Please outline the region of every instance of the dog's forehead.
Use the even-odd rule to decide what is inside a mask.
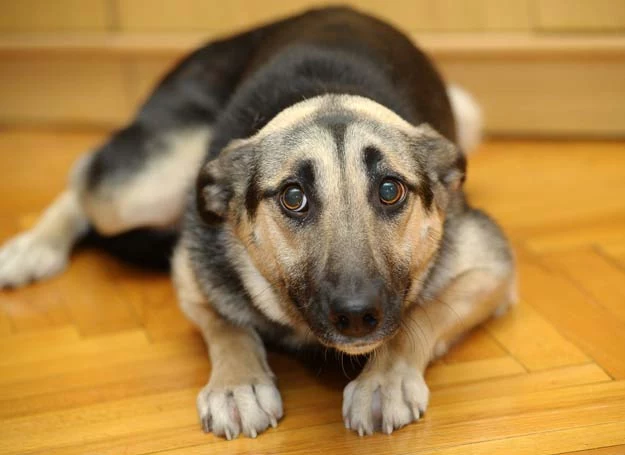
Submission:
[[[351,169],[350,175],[356,175],[357,168],[362,167],[365,150],[375,148],[390,168],[409,170],[413,164],[409,151],[409,138],[418,132],[418,128],[414,127],[386,108],[368,99],[354,96],[340,95],[327,95],[302,102],[287,109],[277,116],[252,139],[256,141],[262,157],[258,166],[260,171],[270,180],[279,181],[305,161],[311,162],[318,171],[329,178],[335,178],[340,170]]]
[[[406,133],[414,132],[415,127],[388,108],[368,98],[355,95],[345,95],[329,94],[315,97],[295,104],[282,111],[264,126],[255,136],[259,139],[301,125],[314,118],[327,113],[337,113],[362,119],[368,119],[383,125],[391,126]]]

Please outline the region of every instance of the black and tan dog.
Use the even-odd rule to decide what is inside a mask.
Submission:
[[[16,286],[60,272],[74,243],[90,228],[108,236],[143,227],[155,232],[181,228],[173,260],[173,274],[182,310],[202,330],[212,361],[211,379],[198,396],[197,406],[204,429],[231,439],[241,433],[254,437],[283,417],[281,397],[266,359],[263,340],[288,346],[323,345],[350,354],[372,354],[360,375],[344,390],[343,415],[346,426],[362,435],[381,430],[388,433],[418,419],[427,407],[429,393],[422,374],[431,358],[444,352],[449,343],[514,300],[514,265],[506,240],[493,221],[467,204],[462,189],[466,162],[462,151],[476,134],[475,108],[461,91],[448,91],[430,62],[405,36],[387,24],[348,9],[336,8],[313,11],[207,45],[190,55],[162,81],[131,124],[77,164],[66,192],[52,205],[35,228],[8,243],[0,254],[0,286]]]

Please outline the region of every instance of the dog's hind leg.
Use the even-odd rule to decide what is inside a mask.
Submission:
[[[17,236],[4,245],[0,251],[0,288],[21,285],[57,274],[65,268],[69,254],[74,244],[86,231],[88,227],[88,221],[79,201],[77,193],[72,190],[66,190],[57,199],[44,213],[36,225],[32,229]]]
[[[262,40],[266,27],[211,43],[193,53],[166,76],[140,110],[132,123],[112,136],[104,145],[81,160],[76,167],[67,190],[51,205],[34,228],[12,239],[0,249],[0,288],[23,285],[31,281],[51,276],[63,270],[73,246],[90,226],[103,235],[119,234],[137,228],[158,228],[169,227],[178,221],[184,208],[185,196],[194,179],[208,146],[212,126],[233,92],[257,45]]]

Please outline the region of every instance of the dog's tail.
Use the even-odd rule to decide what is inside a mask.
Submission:
[[[458,144],[467,155],[473,152],[480,142],[482,137],[483,121],[481,109],[479,105],[472,96],[471,94],[457,85],[452,84],[447,87],[447,92],[451,105],[456,124]]]
[[[143,268],[165,271],[170,269],[170,262],[174,248],[179,236],[179,230],[137,229],[113,236],[103,236],[97,233],[94,229],[90,229],[85,238],[80,242],[79,247],[94,247],[105,251],[126,263]]]

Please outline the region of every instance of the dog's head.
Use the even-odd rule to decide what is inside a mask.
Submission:
[[[329,95],[300,103],[282,112],[253,137],[233,142],[203,169],[198,180],[198,210],[207,223],[225,223],[241,242],[255,267],[279,297],[276,301],[282,313],[305,322],[321,342],[348,353],[369,352],[396,332],[406,308],[414,302],[422,280],[441,239],[445,210],[450,193],[458,189],[463,179],[465,162],[463,156],[453,144],[425,125],[415,127],[377,103],[361,97]]]

